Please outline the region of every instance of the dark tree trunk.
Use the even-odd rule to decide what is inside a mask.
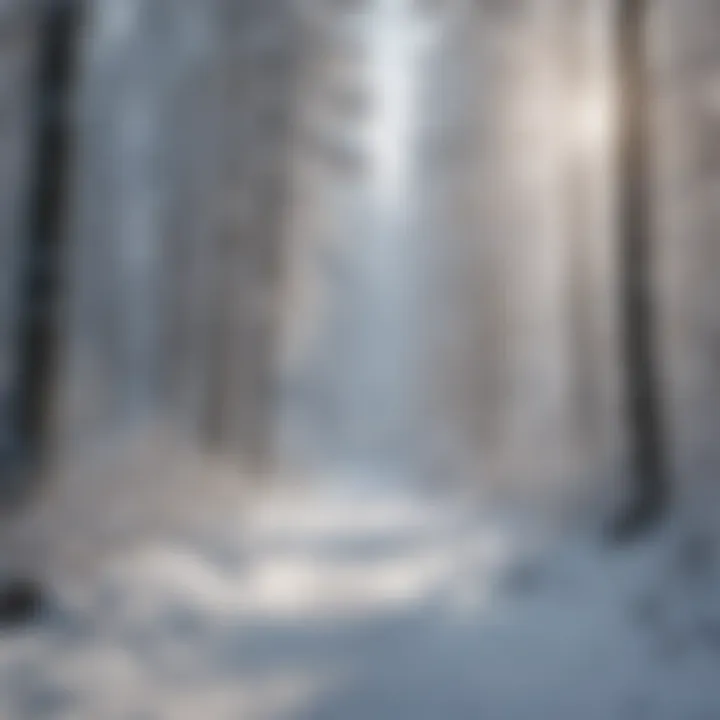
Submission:
[[[15,348],[15,375],[12,407],[15,441],[13,447],[4,451],[2,461],[3,487],[13,488],[12,495],[24,496],[41,463],[46,445],[48,424],[51,415],[57,347],[59,291],[64,231],[65,198],[68,182],[70,123],[69,110],[79,26],[79,0],[53,0],[40,5],[38,18],[39,46],[35,85],[33,142],[27,215],[27,235],[21,258],[18,308],[21,314]],[[5,480],[9,474],[17,477],[11,482]]]
[[[652,526],[666,510],[669,489],[666,464],[659,377],[656,361],[654,301],[652,289],[653,263],[651,228],[651,181],[650,104],[646,56],[647,0],[620,0],[617,18],[617,65],[619,77],[619,165],[619,186],[618,209],[620,253],[622,355],[625,389],[625,413],[629,443],[632,487],[630,501],[613,526],[618,538],[631,537]]]

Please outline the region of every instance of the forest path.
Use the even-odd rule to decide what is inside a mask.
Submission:
[[[684,601],[669,603],[660,588],[662,542],[610,554],[589,538],[554,539],[520,518],[483,518],[463,504],[444,504],[403,488],[385,489],[377,485],[319,489],[306,496],[282,491],[210,530],[179,532],[121,555],[91,578],[59,586],[57,605],[35,629],[0,637],[0,719],[64,718],[76,720],[135,719],[420,720],[503,720],[643,718],[720,718],[720,694],[717,690],[718,646],[694,633],[699,614]]]

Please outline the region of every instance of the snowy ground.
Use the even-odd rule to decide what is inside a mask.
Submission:
[[[623,552],[603,550],[597,538],[554,538],[520,519],[486,519],[464,507],[377,486],[365,492],[332,493],[324,489],[300,498],[287,491],[261,501],[252,512],[227,513],[217,527],[170,533],[122,553],[98,572],[58,584],[56,604],[36,628],[0,637],[0,717],[4,720],[55,718],[69,720],[233,719],[374,720],[489,720],[590,719],[717,720],[720,716],[720,588],[700,550],[689,545],[677,564],[673,534]]]

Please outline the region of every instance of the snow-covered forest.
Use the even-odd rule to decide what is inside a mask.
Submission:
[[[432,719],[628,718],[709,719],[720,717],[720,487],[719,287],[717,280],[720,152],[720,1],[706,0],[0,0],[0,720],[47,718]]]

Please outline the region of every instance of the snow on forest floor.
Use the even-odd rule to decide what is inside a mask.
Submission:
[[[672,534],[622,550],[604,548],[595,536],[552,537],[521,518],[483,516],[466,506],[377,487],[365,493],[317,491],[305,496],[282,491],[257,503],[251,512],[228,513],[213,529],[177,530],[120,554],[97,573],[58,583],[54,605],[35,627],[0,636],[0,717],[4,720],[287,719],[318,720],[577,720],[643,719],[718,720],[720,713],[720,584],[704,564],[702,549],[689,547],[679,570],[671,561]]]

